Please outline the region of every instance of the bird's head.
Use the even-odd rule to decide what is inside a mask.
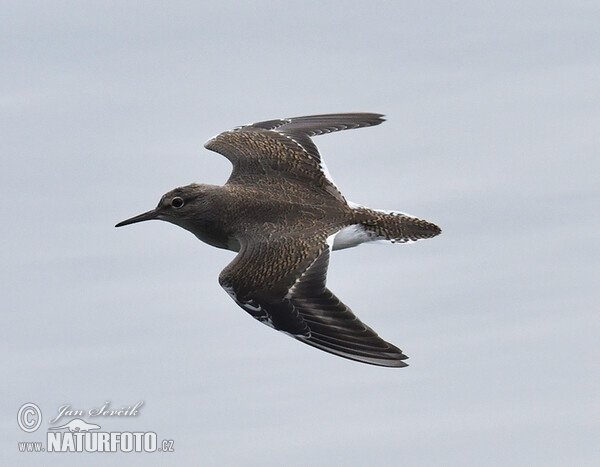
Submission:
[[[144,221],[156,219],[166,221],[177,225],[193,232],[194,230],[194,225],[203,222],[204,214],[210,210],[210,196],[208,196],[211,186],[207,185],[191,184],[186,186],[177,188],[163,195],[156,208],[118,223],[115,227],[121,227],[127,225]]]

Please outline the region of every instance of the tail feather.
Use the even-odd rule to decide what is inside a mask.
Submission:
[[[333,249],[336,250],[354,247],[362,243],[384,240],[393,243],[406,243],[434,237],[441,233],[441,229],[436,225],[427,221],[399,212],[369,209],[352,203],[350,205],[353,210],[355,222],[337,233],[334,239]]]
[[[390,212],[367,209],[364,209],[367,219],[359,223],[368,233],[378,239],[387,240],[393,243],[405,243],[435,237],[441,233],[441,229],[436,225],[427,221],[398,212]]]

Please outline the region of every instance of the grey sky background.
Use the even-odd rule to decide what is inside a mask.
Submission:
[[[4,2],[0,19],[2,247],[2,377],[0,457],[3,465],[310,465],[544,465],[599,465],[600,457],[599,239],[600,5],[596,2],[338,2]],[[254,321],[219,288],[217,276],[234,254],[205,246],[188,233],[167,223],[151,222],[114,230],[114,223],[154,207],[164,192],[191,182],[224,183],[230,173],[228,160],[201,147],[209,137],[239,124],[271,118],[347,111],[385,112],[388,121],[379,127],[337,133],[315,139],[338,186],[350,200],[373,207],[401,210],[439,224],[443,235],[411,245],[371,245],[333,254],[328,285],[364,321],[410,356],[408,369],[384,369],[344,360],[303,345]],[[19,454],[17,441],[43,441],[50,419],[64,403],[85,410],[110,401],[114,407],[145,401],[138,417],[97,421],[107,431],[152,431],[175,442],[174,454]],[[43,412],[42,428],[31,435],[20,431],[15,415],[24,402],[36,402]]]

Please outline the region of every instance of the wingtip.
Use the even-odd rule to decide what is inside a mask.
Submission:
[[[368,119],[370,124],[373,126],[378,125],[386,121],[386,115],[381,113],[375,112],[357,112],[352,115],[356,115],[358,117],[362,117]]]
[[[377,113],[369,113],[371,114],[366,114],[364,115],[369,115],[372,119],[370,127],[371,126],[376,126],[386,121],[387,121],[385,114]]]
[[[378,365],[383,366],[395,368],[401,368],[408,367],[409,365],[405,360],[410,358],[402,353],[397,359],[386,361],[382,364]]]
[[[403,368],[409,366],[409,364],[403,361],[409,357],[403,355],[403,356],[397,359],[361,359],[349,357],[345,357],[354,360],[360,363],[365,363],[371,365],[382,367],[393,368]]]
[[[389,347],[388,350],[380,352],[366,352],[361,349],[357,349],[343,348],[330,342],[324,342],[320,339],[310,338],[308,339],[293,335],[290,336],[302,342],[318,349],[346,359],[352,360],[359,363],[382,367],[401,368],[409,366],[404,360],[410,358],[401,352],[401,350],[391,344],[387,343]]]

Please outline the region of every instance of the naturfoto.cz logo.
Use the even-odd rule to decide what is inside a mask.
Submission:
[[[40,441],[27,441],[18,443],[19,452],[168,452],[174,452],[174,440],[164,439],[159,442],[157,434],[151,431],[143,432],[124,431],[120,432],[110,432],[102,431],[99,424],[86,421],[81,418],[74,418],[58,426],[49,427],[46,436],[45,444]],[[27,433],[32,433],[39,429],[42,421],[42,411],[36,404],[26,403],[19,409],[17,419],[19,427]],[[94,408],[87,411],[88,417],[126,417],[137,416],[144,401],[140,401],[134,406],[123,407],[115,410],[110,408],[110,403],[106,402],[101,408]],[[63,417],[76,416],[85,416],[85,411],[71,409],[69,404],[60,407],[57,415],[47,423],[55,423]]]

